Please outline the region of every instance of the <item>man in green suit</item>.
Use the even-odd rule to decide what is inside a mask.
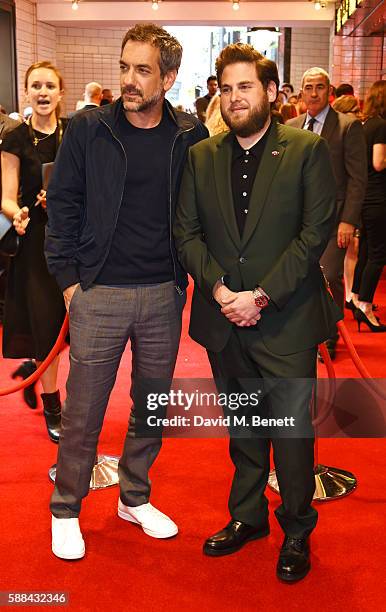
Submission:
[[[203,552],[213,556],[228,554],[240,549],[246,542],[269,534],[268,503],[264,494],[269,472],[269,454],[272,441],[282,503],[275,513],[285,535],[277,567],[277,576],[287,582],[304,578],[310,567],[308,536],[316,525],[317,513],[311,506],[315,486],[313,470],[313,434],[309,409],[316,372],[317,344],[327,339],[340,315],[327,291],[318,262],[329,238],[334,221],[335,185],[327,146],[324,140],[314,134],[286,127],[271,120],[270,109],[276,98],[279,81],[276,65],[248,45],[238,43],[224,48],[215,64],[220,86],[222,114],[231,131],[200,142],[190,149],[182,183],[174,230],[180,261],[195,280],[190,326],[191,338],[206,347],[217,387],[241,392],[269,384],[270,390],[261,407],[271,418],[292,416],[300,426],[296,437],[282,428],[270,432],[238,431],[230,438],[230,454],[236,468],[229,500],[231,519],[227,526],[206,541]],[[245,409],[249,419],[252,415],[250,406]]]

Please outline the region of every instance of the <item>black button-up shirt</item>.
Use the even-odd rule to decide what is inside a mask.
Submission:
[[[251,193],[256,176],[261,160],[271,126],[269,127],[263,136],[254,146],[249,149],[243,149],[236,138],[234,136],[232,159],[231,176],[231,180],[233,199],[235,214],[240,236],[242,236],[249,207]]]

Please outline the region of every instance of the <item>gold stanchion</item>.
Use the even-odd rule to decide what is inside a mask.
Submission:
[[[119,481],[118,476],[118,466],[119,458],[115,456],[98,454],[96,458],[91,477],[90,484],[90,490],[98,490],[117,485]],[[56,477],[56,464],[55,464],[49,468],[48,473],[49,478],[54,484]]]
[[[315,492],[313,498],[316,501],[329,501],[342,498],[353,492],[357,486],[357,480],[354,474],[348,471],[318,463],[318,440],[316,437],[315,444],[315,452],[316,464],[314,469],[315,479]],[[318,346],[326,365],[330,380],[330,390],[328,402],[326,402],[327,408],[325,412],[314,419],[313,426],[316,427],[322,423],[329,415],[332,408],[335,394],[335,373],[331,359],[325,344]],[[280,492],[275,470],[271,470],[269,474],[268,485],[274,492],[279,494]]]

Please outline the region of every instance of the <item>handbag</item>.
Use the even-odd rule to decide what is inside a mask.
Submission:
[[[12,257],[17,254],[20,242],[20,238],[15,229],[12,222],[3,214],[5,213],[0,212],[0,253],[7,256]]]

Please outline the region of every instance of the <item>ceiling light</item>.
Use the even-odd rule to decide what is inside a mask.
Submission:
[[[240,7],[239,2],[239,0],[233,0],[232,5],[232,7],[234,11],[238,11]]]
[[[72,3],[72,10],[77,11],[75,10],[79,10],[78,9],[79,0],[73,0]]]
[[[157,11],[159,7],[158,1],[160,0],[153,0],[152,3],[152,9],[155,11]]]

